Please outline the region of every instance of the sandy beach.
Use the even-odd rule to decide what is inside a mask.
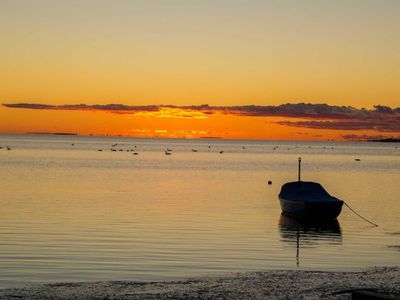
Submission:
[[[124,281],[46,284],[23,288],[9,289],[0,290],[0,299],[322,299],[350,299],[351,292],[360,289],[365,289],[379,292],[396,297],[400,297],[400,267],[390,268],[372,268],[359,272],[330,272],[308,271],[276,271],[241,273],[222,276],[202,277],[182,281],[162,282],[151,282],[147,283]]]

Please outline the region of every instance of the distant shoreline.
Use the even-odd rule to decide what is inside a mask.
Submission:
[[[257,139],[239,139],[219,137],[210,136],[200,137],[154,137],[119,135],[105,135],[83,134],[64,132],[35,132],[13,133],[8,133],[2,132],[0,135],[33,135],[66,136],[86,137],[103,138],[121,138],[144,139],[156,139],[187,140],[208,140],[241,141],[258,141],[262,142],[266,141],[271,142],[294,142],[317,143],[327,143],[331,142],[336,143],[360,143],[371,142],[375,143],[379,142],[384,143],[399,143],[400,139],[396,138],[379,139],[369,140],[296,140],[298,139],[289,140]]]
[[[159,282],[145,282],[123,281],[60,283],[37,285],[31,287],[0,290],[0,299],[126,299],[321,299],[348,299],[353,291],[364,289],[381,293],[390,296],[400,297],[400,267],[381,267],[379,268],[372,268],[359,272],[295,271],[274,271],[239,273],[221,276],[211,276],[189,279],[181,281]]]
[[[370,140],[368,141],[371,142],[386,142],[395,143],[399,143],[400,141],[400,139],[392,138],[388,138],[386,139]]]

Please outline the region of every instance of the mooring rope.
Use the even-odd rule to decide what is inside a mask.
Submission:
[[[362,216],[354,210],[345,202],[344,203],[351,211],[364,220],[369,223],[375,226],[376,227],[378,227],[378,225],[368,220]]]

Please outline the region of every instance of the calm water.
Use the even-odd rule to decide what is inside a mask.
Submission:
[[[105,280],[171,280],[207,274],[242,271],[282,269],[355,270],[371,266],[391,266],[400,264],[400,147],[395,144],[371,143],[322,143],[198,140],[177,140],[79,137],[73,136],[13,136],[1,135],[0,140],[0,203],[0,288],[40,282]],[[324,226],[305,226],[281,215],[277,196],[283,182],[296,180],[297,156],[303,156],[303,180],[319,181],[332,194],[344,200],[360,213],[381,226],[375,228],[364,222],[344,207],[338,221]],[[172,155],[166,156],[163,151],[166,147],[172,149]],[[128,149],[134,149],[140,155],[133,155]],[[125,151],[109,151],[116,142],[114,149]],[[268,180],[274,181],[271,186],[267,185]]]

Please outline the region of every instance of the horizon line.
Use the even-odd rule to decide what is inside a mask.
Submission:
[[[362,139],[361,137],[358,139],[352,139],[336,140],[332,139],[322,140],[283,139],[265,139],[237,138],[211,137],[204,136],[196,137],[168,137],[146,136],[120,135],[110,135],[88,134],[84,134],[65,132],[30,132],[16,133],[0,132],[0,135],[40,135],[53,136],[72,137],[103,138],[121,138],[144,139],[164,139],[179,140],[177,139],[186,140],[223,140],[227,141],[231,140],[238,141],[236,140],[249,141],[275,141],[277,142],[282,141],[286,142],[288,141],[299,142],[316,143],[331,142],[338,143],[361,142],[385,142],[385,140],[400,140],[400,136],[385,137],[372,139]]]

